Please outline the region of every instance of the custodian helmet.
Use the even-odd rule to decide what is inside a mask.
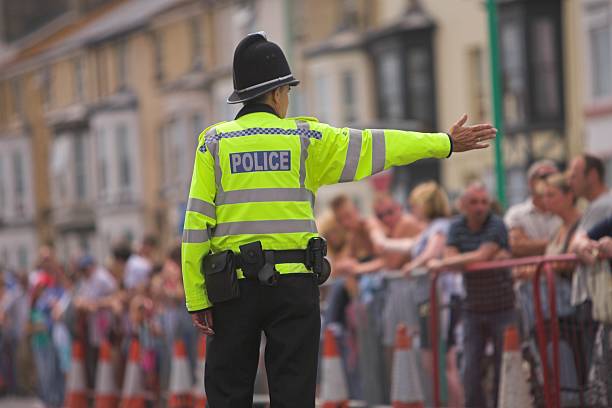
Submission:
[[[233,75],[234,91],[226,101],[231,104],[245,102],[283,85],[296,85],[300,83],[292,74],[287,60],[280,47],[276,44],[267,40],[265,32],[258,32],[247,35],[237,46],[234,54],[233,65]]]

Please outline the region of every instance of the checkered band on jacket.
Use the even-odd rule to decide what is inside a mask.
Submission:
[[[321,139],[323,134],[319,131],[307,129],[294,129],[272,128],[249,128],[246,129],[224,133],[215,134],[207,138],[200,148],[201,153],[206,152],[206,146],[211,143],[216,142],[223,138],[231,138],[244,136],[263,135],[275,134],[284,135],[291,135],[304,136],[310,138]]]

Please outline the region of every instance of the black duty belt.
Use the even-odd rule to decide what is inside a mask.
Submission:
[[[228,301],[238,298],[241,294],[235,269],[242,269],[245,278],[256,280],[265,285],[272,286],[277,285],[280,274],[274,267],[278,264],[301,263],[316,276],[318,284],[322,284],[329,277],[331,269],[328,261],[325,257],[327,250],[325,239],[314,237],[308,241],[307,249],[283,250],[263,250],[260,241],[249,243],[239,247],[240,253],[236,254],[231,250],[221,251],[204,257],[202,264],[202,270],[206,278],[207,292],[209,300],[214,304]]]
[[[245,277],[249,279],[255,279],[265,284],[271,285],[275,284],[278,278],[279,274],[274,265],[281,264],[300,263],[305,265],[307,269],[315,273],[320,284],[324,282],[329,276],[331,270],[329,266],[329,262],[325,258],[327,251],[326,243],[324,239],[316,237],[310,239],[306,249],[283,250],[263,250],[260,241],[254,242],[240,246],[240,253],[234,255],[234,264],[236,268],[243,271]]]
[[[263,250],[264,258],[268,258],[273,255],[274,264],[281,264],[300,263],[305,265],[308,267],[309,264],[306,250]],[[235,254],[235,262],[236,268],[241,269],[246,265],[245,258],[242,254]]]

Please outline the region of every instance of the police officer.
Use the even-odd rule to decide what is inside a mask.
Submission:
[[[405,165],[423,158],[445,158],[456,152],[485,148],[497,131],[489,125],[464,126],[468,117],[464,115],[447,133],[421,133],[396,130],[361,130],[333,127],[308,117],[286,118],[289,88],[298,84],[280,47],[267,40],[264,32],[246,36],[236,48],[233,63],[234,92],[228,97],[228,103],[244,103],[234,121],[218,123],[206,129],[199,137],[182,239],[182,262],[186,303],[195,326],[208,336],[205,385],[210,407],[252,407],[254,381],[258,365],[261,331],[266,335],[265,361],[272,408],[314,407],[320,322],[318,285],[329,275],[329,265],[325,259],[325,242],[318,238],[313,209],[316,192],[322,185],[355,181],[397,165]]]

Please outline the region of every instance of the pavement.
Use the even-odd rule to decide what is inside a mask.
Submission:
[[[44,408],[44,405],[38,400],[34,398],[22,398],[9,397],[5,398],[0,398],[0,408]]]

